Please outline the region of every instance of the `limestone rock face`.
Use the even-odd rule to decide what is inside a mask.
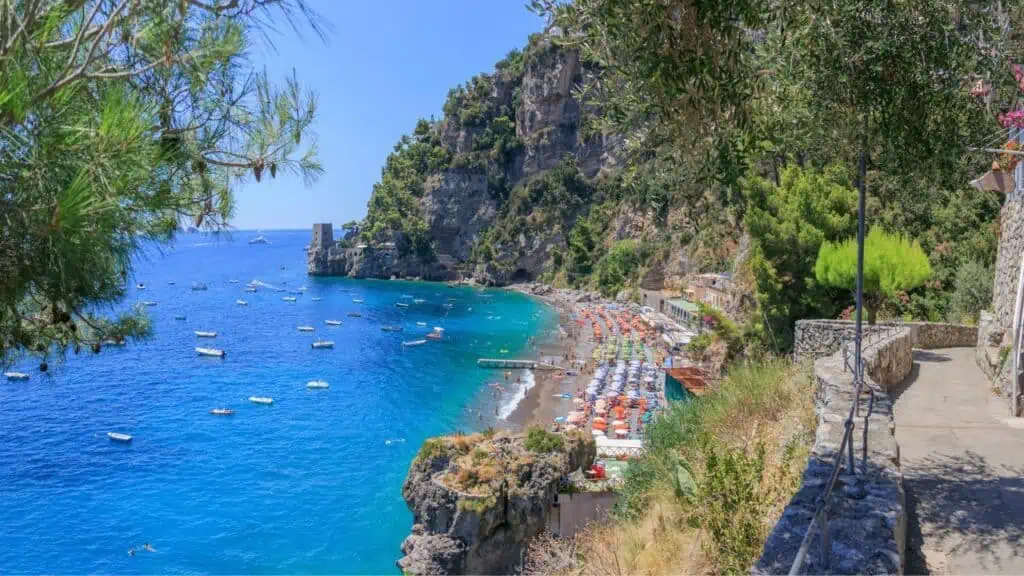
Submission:
[[[402,545],[403,557],[396,563],[404,572],[418,574],[505,574],[513,572],[520,566],[526,544],[546,526],[550,507],[564,478],[574,471],[591,465],[596,455],[594,441],[580,434],[565,435],[563,449],[541,455],[525,449],[523,435],[501,435],[488,439],[479,435],[429,439],[411,466],[401,492],[414,516],[414,527]]]

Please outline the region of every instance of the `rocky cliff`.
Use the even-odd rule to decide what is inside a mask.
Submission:
[[[546,526],[550,506],[566,476],[583,467],[589,467],[595,458],[596,450],[593,440],[581,434],[558,436],[536,431],[542,437],[528,439],[522,434],[451,436],[427,440],[411,466],[401,494],[415,516],[412,532],[402,544],[402,557],[397,564],[406,574],[505,574],[514,572],[521,563],[525,544]]]
[[[543,271],[554,250],[564,251],[570,228],[591,207],[587,201],[548,206],[552,218],[523,222],[526,215],[545,211],[545,184],[529,185],[561,166],[579,174],[581,181],[592,182],[613,160],[604,136],[585,129],[588,113],[574,94],[590,75],[576,52],[558,47],[551,37],[536,34],[522,52],[514,51],[489,74],[481,75],[450,92],[441,121],[421,121],[412,136],[403,137],[386,163],[382,180],[374,189],[359,239],[332,247],[313,247],[309,255],[309,273],[319,275],[346,275],[358,277],[418,277],[434,279],[474,276],[483,283],[503,284],[515,279],[533,279]],[[394,243],[394,249],[380,248]]]

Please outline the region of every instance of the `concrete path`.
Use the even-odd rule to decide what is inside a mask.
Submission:
[[[973,348],[915,351],[915,367],[900,392],[895,395],[895,423],[909,511],[907,573],[976,574],[1024,574],[1024,422],[1009,417],[1006,401],[993,394],[988,379],[975,364]]]

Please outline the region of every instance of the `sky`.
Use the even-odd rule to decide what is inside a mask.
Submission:
[[[373,184],[379,180],[384,160],[401,135],[412,131],[418,118],[442,117],[441,110],[449,89],[482,72],[492,72],[494,64],[511,50],[525,46],[529,34],[543,29],[543,20],[525,8],[525,0],[307,0],[331,27],[326,43],[307,31],[300,39],[286,26],[272,37],[274,49],[260,43],[250,55],[257,68],[265,67],[272,78],[285,78],[295,69],[300,83],[318,93],[318,116],[314,128],[325,173],[309,188],[298,178],[263,178],[262,183],[247,182],[236,192],[236,213],[231,224],[238,229],[305,229],[315,222],[332,222],[337,226],[350,220],[363,218]]]

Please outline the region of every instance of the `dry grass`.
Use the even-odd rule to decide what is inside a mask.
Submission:
[[[595,575],[651,574],[708,574],[742,572],[755,560],[764,539],[799,485],[816,423],[809,366],[798,367],[781,360],[734,369],[711,394],[693,403],[676,405],[648,430],[648,457],[632,464],[615,519],[591,527],[569,542],[543,541],[531,548],[528,572]],[[680,466],[692,472],[693,485],[686,485],[677,478]],[[742,483],[750,482],[751,490],[736,489]]]

